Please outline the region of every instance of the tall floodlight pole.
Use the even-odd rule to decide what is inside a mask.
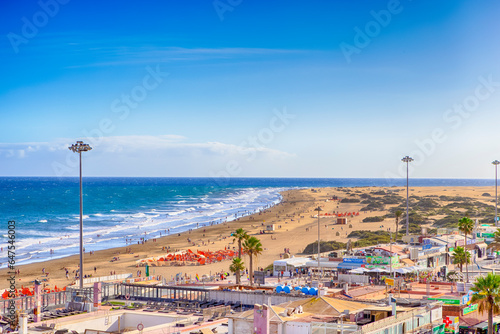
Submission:
[[[500,161],[496,160],[491,163],[495,166],[495,226],[498,227],[498,212],[497,205],[498,201],[497,194],[498,194],[497,189],[497,168],[500,163]]]
[[[406,156],[401,160],[407,164],[407,199],[406,218],[406,236],[410,235],[409,234],[409,162],[412,162],[414,159],[408,156]]]
[[[316,209],[313,209],[319,213],[317,214],[318,220],[318,256],[317,254],[318,258],[318,276],[320,276],[320,274],[319,273],[321,268],[320,267],[320,212],[323,211],[319,205]]]
[[[390,234],[390,253],[389,257],[390,265],[390,273],[389,277],[393,277],[392,262],[392,233],[390,228],[389,227],[388,231]]]
[[[85,144],[81,141],[77,141],[76,144],[73,144],[68,148],[72,151],[79,154],[79,173],[80,195],[80,227],[79,225],[80,231],[80,268],[79,272],[80,282],[80,289],[83,289],[83,203],[82,180],[82,152],[90,151],[92,148],[87,144]]]

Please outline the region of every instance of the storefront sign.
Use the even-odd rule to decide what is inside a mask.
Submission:
[[[388,265],[390,264],[389,261],[392,260],[392,264],[396,264],[399,263],[399,259],[398,256],[392,257],[372,256],[368,256],[366,257],[366,261],[368,264],[377,265]]]
[[[365,260],[361,258],[343,258],[343,262],[346,263],[358,263],[362,264],[365,263]]]
[[[394,279],[386,278],[385,281],[386,285],[390,286],[394,286]]]
[[[444,247],[440,247],[429,249],[424,250],[423,253],[425,255],[430,255],[436,253],[443,252],[445,251],[445,247],[443,246]]]
[[[477,310],[478,308],[478,304],[473,304],[463,309],[463,314],[464,316],[473,312]]]
[[[442,302],[445,304],[450,305],[455,305],[453,304],[460,305],[460,299],[454,299],[436,298],[429,298],[429,300],[441,301]]]
[[[467,294],[463,296],[462,297],[461,301],[462,305],[469,305],[472,298],[472,295],[477,293],[469,290]]]
[[[445,332],[445,325],[444,323],[438,326],[434,327],[433,326],[432,333],[433,334],[444,334]]]
[[[458,333],[459,331],[459,317],[450,316],[446,316],[448,317],[443,318],[444,331],[447,333],[452,334]]]

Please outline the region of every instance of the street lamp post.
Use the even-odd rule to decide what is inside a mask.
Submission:
[[[390,234],[390,252],[389,256],[390,268],[390,273],[389,277],[395,278],[393,277],[392,262],[392,241],[393,243],[392,237],[392,233],[389,227],[388,231]]]
[[[318,276],[320,276],[319,272],[320,272],[321,269],[320,264],[320,212],[323,211],[321,207],[319,206],[313,211],[317,211],[318,223],[318,259]]]
[[[407,164],[407,200],[406,219],[406,236],[410,235],[409,234],[409,162],[412,162],[414,159],[408,156],[406,156],[401,160]]]
[[[341,319],[341,334],[345,333],[344,332],[344,328],[343,321],[344,317],[349,317],[350,315],[350,311],[351,310],[347,309],[345,310],[339,315]]]
[[[79,225],[80,233],[80,268],[79,272],[80,282],[80,289],[83,289],[83,203],[82,180],[82,152],[90,151],[93,148],[86,144],[81,141],[77,141],[76,144],[72,144],[69,148],[72,152],[79,154],[79,173],[80,195],[80,227]]]
[[[498,194],[497,189],[497,168],[500,163],[500,161],[496,160],[491,163],[495,166],[495,225],[497,228],[498,224],[498,212],[497,205],[498,201],[497,194]]]

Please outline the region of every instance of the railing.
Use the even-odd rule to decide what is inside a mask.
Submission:
[[[124,296],[128,299],[145,299],[168,300],[204,301],[208,300],[208,290],[184,287],[168,286],[147,286],[136,284],[120,284],[116,295]]]
[[[340,274],[339,274],[338,277],[338,281],[342,282],[353,283],[369,284],[369,276],[361,275]]]
[[[121,274],[117,275],[103,276],[87,278],[83,279],[83,283],[86,284],[98,282],[112,281],[129,279],[133,277],[133,274],[129,273],[127,274]]]
[[[359,327],[355,324],[328,323],[324,322],[313,322],[315,323],[311,323],[311,333],[314,334],[335,333],[339,333],[343,331],[345,333],[352,333],[357,331]]]
[[[411,328],[408,328],[407,331],[409,330],[414,331],[415,328],[426,325],[428,323],[422,324],[418,324],[420,325],[415,327],[415,318],[418,322],[419,317],[416,315],[425,315],[430,313],[425,310],[419,309],[415,309],[410,311],[399,314],[376,321],[376,322],[364,325],[352,334],[362,334],[371,332],[387,327],[396,325],[405,321],[411,320]]]
[[[15,309],[30,312],[35,308],[35,300],[34,296],[26,296],[12,299],[0,300],[0,313],[5,315],[9,313],[8,307],[11,302],[15,303]],[[71,293],[66,291],[62,291],[60,292],[56,292],[44,294],[41,295],[41,306],[43,310],[50,307],[59,307],[64,305],[71,299],[70,297]]]

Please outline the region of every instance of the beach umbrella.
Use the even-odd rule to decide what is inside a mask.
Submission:
[[[371,269],[367,272],[374,273],[386,273],[388,272],[384,269],[380,268],[375,268]]]
[[[294,290],[299,291],[303,290],[302,289],[302,287],[300,286],[296,286],[294,289]]]
[[[290,293],[291,291],[290,286],[286,285],[283,289],[284,292],[286,293]]]
[[[362,267],[358,267],[360,268],[356,268],[349,271],[349,273],[360,274],[362,274],[370,270],[367,269]]]
[[[429,270],[433,270],[433,268],[429,268],[418,265],[416,267],[417,270],[422,271]]]
[[[306,286],[302,288],[301,291],[303,293],[307,295],[308,293],[309,295],[309,287]]]

